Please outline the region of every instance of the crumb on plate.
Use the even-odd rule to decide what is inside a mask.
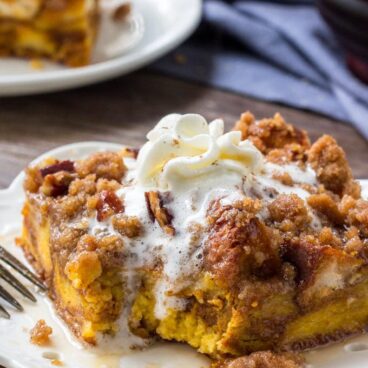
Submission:
[[[30,339],[31,343],[36,345],[43,346],[49,344],[50,340],[50,336],[53,332],[51,327],[50,327],[46,324],[45,320],[39,320],[34,327],[30,332]]]
[[[62,366],[64,365],[63,362],[58,359],[55,359],[51,361],[51,364],[55,366]]]
[[[30,65],[33,70],[40,70],[44,69],[44,64],[42,60],[37,58],[34,58],[30,60]]]

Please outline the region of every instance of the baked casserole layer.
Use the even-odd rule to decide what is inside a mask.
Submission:
[[[262,350],[299,351],[330,343],[364,331],[368,324],[368,269],[367,264],[368,202],[361,198],[360,186],[353,178],[343,150],[331,136],[323,136],[311,145],[306,133],[285,122],[279,114],[270,119],[257,120],[249,113],[244,113],[234,128],[251,150],[256,150],[270,167],[276,168],[268,179],[274,186],[259,186],[262,170],[253,178],[255,182],[233,201],[213,197],[205,211],[205,222],[182,230],[170,206],[175,202],[173,191],[148,188],[142,191],[142,212],[147,213],[148,223],[127,210],[131,204],[127,190],[135,186],[128,163],[136,161],[137,150],[126,149],[119,153],[100,152],[80,161],[61,161],[51,158],[27,170],[25,184],[27,198],[23,209],[24,225],[20,242],[29,260],[46,281],[58,312],[76,336],[90,344],[99,344],[102,336],[117,340],[124,318],[131,335],[144,340],[156,337],[187,343],[213,358],[235,357]],[[184,232],[190,234],[190,246],[198,261],[192,271],[177,279],[181,286],[164,290],[165,297],[174,297],[161,313],[158,288],[167,278],[165,262],[159,246],[149,247],[142,254],[133,252],[143,241],[147,243],[156,234],[170,241]],[[150,262],[135,263],[133,288],[130,280],[132,258],[148,257]],[[245,158],[222,153],[221,159],[241,160]],[[315,179],[313,185],[302,177],[310,171]],[[291,167],[299,171],[299,181],[286,170]]]

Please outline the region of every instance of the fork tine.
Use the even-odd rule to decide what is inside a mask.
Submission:
[[[1,246],[0,247],[0,259],[2,260],[17,271],[24,277],[37,286],[43,291],[47,290],[45,286],[41,280],[12,255]]]
[[[5,308],[0,305],[0,317],[7,319],[10,319],[10,315],[5,309]],[[1,365],[0,367],[1,368]]]
[[[8,292],[1,286],[0,287],[0,297],[4,299],[5,300],[19,311],[23,311],[24,310],[21,304]]]
[[[0,264],[0,277],[8,283],[13,287],[20,293],[25,297],[34,302],[38,301],[36,299],[30,291],[19,281],[5,268]]]

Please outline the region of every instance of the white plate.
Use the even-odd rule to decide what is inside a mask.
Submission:
[[[178,344],[157,344],[141,352],[134,352],[124,356],[99,356],[93,351],[81,350],[79,345],[70,335],[64,325],[53,313],[51,305],[46,298],[39,295],[37,305],[21,300],[27,312],[23,313],[11,311],[12,316],[11,320],[0,319],[0,364],[8,368],[51,368],[50,359],[57,351],[66,368],[206,368],[209,363],[208,359],[186,346]],[[309,368],[359,368],[368,367],[368,336],[361,336],[348,340],[344,343],[337,344],[307,353],[306,356]],[[21,209],[24,198],[22,185],[24,174],[20,173],[8,189],[0,191],[0,243],[18,257],[23,258],[21,251],[14,246],[14,237],[19,234],[21,225]],[[52,156],[62,159],[75,159],[82,158],[93,152],[100,150],[120,150],[122,146],[115,144],[103,142],[85,142],[60,147],[37,158],[34,163],[46,156]],[[52,346],[47,347],[37,347],[29,343],[29,331],[41,317],[53,328]],[[361,181],[366,196],[368,193],[368,181]]]
[[[95,51],[92,64],[85,67],[72,69],[51,63],[45,63],[41,70],[34,69],[29,61],[21,60],[14,58],[0,58],[0,96],[22,95],[61,90],[90,84],[111,78],[131,72],[155,60],[176,47],[192,33],[199,23],[201,17],[202,5],[202,0],[133,0],[134,10],[132,15],[125,24],[116,25],[108,21],[109,17],[104,17],[100,34]],[[126,1],[124,0],[102,0],[107,4],[112,1]]]

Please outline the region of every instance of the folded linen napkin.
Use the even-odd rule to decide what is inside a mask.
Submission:
[[[155,63],[153,68],[158,71],[211,85],[265,100],[279,102],[288,105],[318,112],[352,124],[368,139],[368,86],[361,82],[350,72],[345,63],[344,55],[334,36],[318,13],[313,0],[265,0],[261,1],[235,0],[204,0],[204,11],[203,20],[197,32],[187,42],[172,53]]]

